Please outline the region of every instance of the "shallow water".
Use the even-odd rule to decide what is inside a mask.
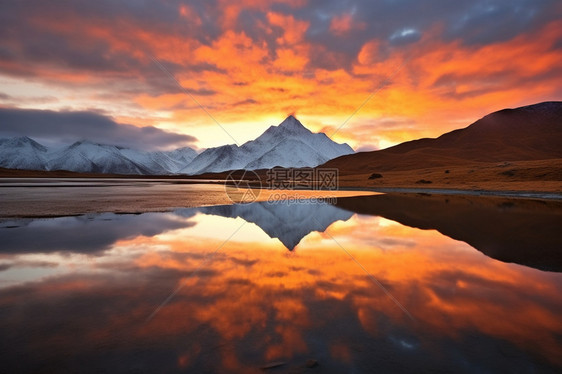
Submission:
[[[417,211],[411,199],[372,197],[373,201],[339,199],[337,206],[323,203],[308,204],[260,203],[177,209],[166,213],[123,214],[107,213],[43,219],[6,219],[0,225],[0,360],[3,372],[176,372],[262,372],[262,367],[269,372],[514,372],[556,372],[562,368],[562,274],[500,261],[485,255],[479,241],[452,239],[438,231],[449,232],[434,223],[424,226],[419,215],[408,215],[401,202]],[[373,208],[378,215],[361,211],[367,204]],[[526,240],[523,229],[512,234]],[[426,212],[429,205],[422,201],[420,211]]]
[[[367,191],[278,191],[262,189],[233,188],[225,185],[223,181],[183,179],[152,179],[72,178],[0,178],[0,221],[12,217],[54,217],[108,212],[125,213],[164,212],[179,207],[193,207],[224,204],[230,204],[234,201],[239,202],[246,196],[257,201],[266,201],[275,196],[299,198],[316,197],[371,195],[376,193]]]

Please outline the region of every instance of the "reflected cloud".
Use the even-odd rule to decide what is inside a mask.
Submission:
[[[307,359],[317,359],[323,372],[411,372],[412,366],[421,371],[454,371],[461,367],[468,371],[513,372],[523,367],[535,372],[556,371],[562,367],[560,358],[562,326],[561,274],[497,261],[463,243],[431,230],[409,227],[392,220],[368,214],[352,214],[336,207],[302,205],[302,211],[257,203],[246,205],[183,209],[170,213],[117,216],[113,226],[138,227],[110,243],[103,242],[104,250],[71,256],[45,277],[0,288],[0,357],[4,370],[24,372],[84,369],[84,362],[91,371],[129,372],[133,371],[256,372],[271,362],[284,362],[283,371],[304,371]],[[295,225],[299,223],[311,231],[303,237],[281,237],[284,244],[298,240],[298,250],[290,251],[265,235],[277,236],[280,224]],[[412,322],[333,241],[333,236],[415,317]],[[47,251],[35,254],[2,253],[2,260],[42,261],[41,267],[61,256]],[[384,200],[402,215],[424,217],[423,204],[407,199],[411,212],[397,200]],[[182,288],[149,322],[145,320],[180,283]],[[246,224],[209,260],[209,256],[245,219],[256,224]],[[317,213],[321,226],[305,225]],[[44,220],[72,226],[70,221]],[[361,201],[340,198],[342,203]]]

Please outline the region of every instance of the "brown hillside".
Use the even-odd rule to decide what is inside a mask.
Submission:
[[[465,165],[469,162],[492,162],[546,160],[562,159],[562,102],[545,102],[539,104],[513,109],[505,109],[486,116],[466,128],[453,131],[434,139],[422,139],[403,143],[387,149],[344,156],[329,161],[320,167],[338,167],[341,175],[359,174],[377,171],[401,171],[427,168]]]

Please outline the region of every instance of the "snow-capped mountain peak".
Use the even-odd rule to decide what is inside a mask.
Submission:
[[[6,139],[1,143],[5,147],[30,147],[34,149],[38,150],[42,152],[46,152],[47,148],[30,138],[26,136],[17,137]]]
[[[292,115],[289,115],[284,121],[279,124],[278,129],[281,129],[287,132],[289,132],[295,134],[309,134],[312,132],[306,128],[301,122]]]
[[[291,115],[282,122],[277,126],[271,126],[259,137],[255,139],[255,141],[268,140],[273,137],[284,137],[303,136],[307,136],[313,133],[308,129],[298,120],[293,116]]]
[[[6,139],[0,142],[0,167],[17,169],[40,170],[45,170],[45,159],[48,148],[25,136]]]

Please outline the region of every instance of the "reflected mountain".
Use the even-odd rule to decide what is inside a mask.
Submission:
[[[380,195],[343,198],[337,200],[337,206],[356,213],[381,216],[408,226],[426,230],[433,229],[454,239],[463,241],[490,257],[505,262],[511,262],[544,270],[562,272],[562,237],[559,232],[562,227],[562,202],[555,201],[469,196],[433,196],[425,194],[386,194]]]
[[[152,237],[168,231],[190,227],[196,224],[195,221],[183,219],[192,217],[199,213],[230,218],[239,217],[258,226],[270,237],[279,239],[287,249],[293,250],[303,238],[313,231],[323,232],[334,222],[339,220],[347,221],[353,213],[326,203],[290,204],[258,202],[250,204],[214,206],[179,209],[170,213],[123,214],[107,213],[43,219],[20,219],[0,222],[0,254],[49,253],[63,251],[81,253],[99,254],[120,240],[132,239],[139,236]]]
[[[289,204],[285,203],[256,202],[251,204],[242,204],[204,207],[196,209],[202,213],[231,218],[241,218],[260,227],[269,237],[279,239],[287,249],[291,251],[299,244],[302,239],[313,231],[324,232],[334,221],[346,221],[352,217],[353,213],[326,203]]]

